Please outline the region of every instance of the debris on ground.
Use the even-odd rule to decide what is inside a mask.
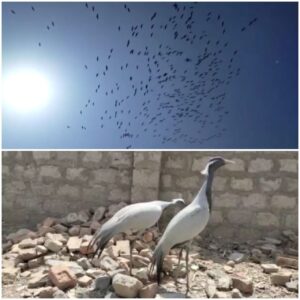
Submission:
[[[93,249],[88,249],[88,244],[96,230],[126,203],[120,203],[107,208],[101,207],[94,210],[86,210],[75,213],[69,213],[65,218],[57,219],[48,217],[38,226],[36,232],[26,229],[21,229],[4,237],[2,263],[2,294],[4,298],[104,298],[136,298],[185,298],[240,298],[244,297],[265,298],[298,298],[298,238],[296,233],[289,230],[283,231],[281,236],[275,238],[266,236],[264,239],[249,243],[240,243],[209,238],[195,239],[190,252],[189,261],[189,272],[190,292],[186,295],[186,271],[184,258],[177,269],[179,249],[172,249],[164,261],[162,282],[159,287],[153,278],[149,278],[149,268],[154,248],[161,235],[156,227],[149,228],[138,241],[133,233],[116,235],[108,244],[101,257],[93,257]],[[132,275],[130,275],[130,240],[134,240]]]

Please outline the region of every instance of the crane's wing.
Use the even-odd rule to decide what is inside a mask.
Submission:
[[[171,248],[176,245],[187,241],[192,239],[196,236],[203,230],[207,223],[209,218],[209,210],[205,209],[195,206],[188,206],[177,214],[170,222],[167,227],[159,243],[165,244],[165,248]]]
[[[155,224],[159,218],[161,214],[161,208],[153,203],[138,203],[136,204],[129,205],[121,209],[99,229],[95,233],[90,243],[90,248],[97,244],[97,251],[100,250],[100,255],[108,241],[116,234],[120,232],[125,232],[130,229],[141,230],[149,227]]]

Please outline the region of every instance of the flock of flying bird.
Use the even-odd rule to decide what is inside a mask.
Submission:
[[[241,69],[238,65],[239,50],[232,47],[224,18],[220,14],[210,11],[203,13],[201,10],[203,26],[199,27],[196,23],[199,19],[199,9],[202,3],[182,3],[165,3],[169,10],[169,17],[157,11],[149,10],[149,14],[142,23],[136,23],[136,17],[139,13],[135,6],[128,3],[120,3],[124,14],[127,14],[132,25],[115,23],[115,34],[112,45],[104,45],[110,50],[104,55],[104,46],[95,57],[93,64],[87,63],[82,64],[82,75],[95,83],[94,89],[89,93],[79,109],[77,122],[66,124],[68,130],[76,130],[87,131],[96,127],[100,133],[108,132],[118,137],[124,148],[134,148],[142,144],[146,140],[150,140],[159,147],[181,144],[187,147],[197,147],[213,139],[222,137],[226,131],[225,117],[230,113],[226,103],[228,89],[235,79],[240,75]],[[101,3],[83,3],[81,13],[88,13],[93,20],[91,26],[105,27],[110,25],[104,23],[101,17]],[[248,24],[242,26],[238,32],[242,34],[251,28],[257,21],[256,17],[248,20]],[[47,30],[60,26],[52,20],[46,26]],[[97,123],[89,124],[92,114],[96,114]],[[31,5],[32,12],[37,13],[37,9]],[[11,14],[16,14],[16,10],[11,10]],[[121,57],[122,63],[116,67]],[[43,43],[39,42],[37,46],[41,47]]]

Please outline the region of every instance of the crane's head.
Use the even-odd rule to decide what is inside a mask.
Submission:
[[[176,204],[174,205],[179,204],[185,204],[185,203],[184,199],[180,198],[175,198],[177,199],[173,199],[172,202],[171,200],[172,204]]]
[[[201,174],[206,175],[210,174],[208,173],[212,173],[215,171],[219,168],[225,165],[226,164],[231,163],[235,163],[234,161],[228,160],[221,157],[214,157],[210,159],[206,166],[201,172]]]

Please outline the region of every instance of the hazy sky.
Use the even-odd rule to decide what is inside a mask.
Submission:
[[[2,5],[3,19],[3,77],[15,70],[31,68],[36,69],[48,79],[51,87],[48,105],[44,108],[20,113],[5,102],[3,106],[3,148],[189,148],[298,148],[297,64],[298,8],[296,3],[176,3],[88,3],[87,8],[85,3],[15,3],[9,2]]]

